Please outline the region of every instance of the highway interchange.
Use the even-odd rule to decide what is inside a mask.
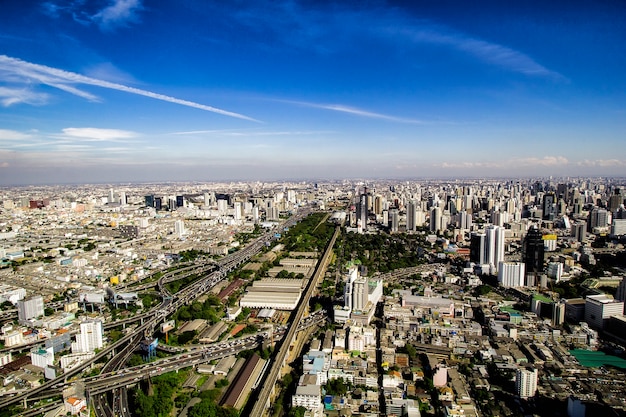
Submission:
[[[215,263],[203,263],[193,267],[186,266],[190,274],[201,275],[198,279],[175,294],[170,294],[165,288],[166,283],[187,276],[178,274],[164,274],[156,284],[162,296],[162,302],[148,312],[134,316],[133,318],[105,324],[106,329],[139,322],[133,330],[114,343],[105,347],[90,360],[85,362],[60,376],[26,392],[6,396],[0,400],[0,409],[21,402],[36,401],[46,397],[58,396],[60,390],[70,381],[97,362],[110,357],[97,377],[84,380],[97,417],[130,416],[126,396],[126,386],[144,378],[235,354],[243,350],[253,348],[263,341],[263,337],[258,334],[237,340],[237,344],[232,346],[210,345],[204,350],[178,355],[135,368],[126,368],[126,362],[137,348],[142,339],[155,333],[157,327],[182,306],[188,304],[217,285],[239,266],[247,262],[275,239],[276,230],[272,229],[252,241],[243,249],[226,256]],[[287,220],[279,227],[289,228],[311,213],[310,209],[302,209]],[[40,408],[29,408],[19,415],[27,416],[40,414],[46,410],[59,406],[58,402],[51,402]],[[273,335],[281,335],[277,328]]]

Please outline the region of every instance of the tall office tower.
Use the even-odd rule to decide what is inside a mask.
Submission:
[[[27,324],[30,319],[36,318],[44,315],[44,306],[43,297],[40,295],[36,295],[17,301],[18,319],[19,324]]]
[[[410,201],[407,206],[406,215],[406,230],[409,231],[415,231],[417,226],[416,221],[416,215],[417,207],[414,201]]]
[[[555,219],[556,211],[556,197],[554,193],[548,193],[544,195],[543,200],[542,209],[543,219],[551,221]]]
[[[518,395],[522,398],[529,398],[534,396],[536,392],[537,388],[538,374],[537,369],[518,369],[516,373],[516,391]]]
[[[183,207],[184,205],[184,196],[176,196],[176,207]]]
[[[500,262],[504,261],[505,241],[505,229],[500,226],[489,226],[486,230],[487,263],[494,266],[497,269]]]
[[[423,227],[425,223],[426,217],[425,213],[419,205],[416,207],[415,218],[416,227]]]
[[[218,213],[221,215],[225,215],[227,213],[228,207],[228,201],[225,199],[218,199],[217,202]]]
[[[473,232],[470,237],[470,260],[480,265],[487,264],[487,253],[486,238],[486,234],[484,233]]]
[[[110,204],[115,203],[117,202],[115,198],[115,193],[113,189],[110,189],[109,192],[107,202]]]
[[[572,224],[571,231],[571,236],[573,236],[574,237],[576,241],[581,242],[581,243],[585,241],[586,237],[587,223],[584,221],[579,221],[577,222]]]
[[[287,190],[287,201],[292,204],[295,204],[296,202],[296,194],[295,190]]]
[[[357,220],[360,224],[362,230],[365,231],[367,230],[368,212],[368,196],[365,192],[359,196],[359,202],[357,206]]]
[[[243,211],[241,202],[235,202],[234,205],[234,209],[233,214],[234,220],[241,220],[243,216]]]
[[[252,208],[252,214],[253,222],[254,224],[258,224],[260,219],[259,214],[259,210],[258,206],[256,206]]]
[[[175,235],[179,237],[182,237],[185,233],[185,229],[183,220],[177,220],[174,225],[175,227]]]
[[[430,231],[432,232],[436,232],[442,230],[442,214],[441,209],[437,206],[436,206],[431,209],[430,214]]]
[[[119,194],[119,203],[123,206],[125,206],[127,203],[127,199],[126,192],[122,191]]]
[[[469,230],[472,226],[472,216],[464,210],[462,210],[457,214],[458,218],[458,227],[461,229],[465,230]]]
[[[507,262],[501,261],[498,266],[498,281],[501,286],[506,287],[524,287],[525,264],[518,262]]]
[[[79,353],[90,352],[96,349],[102,348],[103,344],[103,328],[101,320],[91,320],[89,321],[85,321],[80,324],[80,333],[76,335],[76,341],[71,346],[73,353]]]
[[[162,208],[162,198],[160,197],[155,197],[154,200],[154,206],[156,210],[161,210]]]
[[[539,276],[542,274],[544,261],[544,244],[541,231],[539,230],[533,225],[528,231],[524,239],[523,248],[523,257],[525,265],[526,279],[526,285],[529,286],[537,285]]]
[[[568,201],[569,199],[569,192],[568,185],[566,184],[562,184],[562,183],[557,185],[557,190],[556,194],[558,199],[563,199],[561,200]]]
[[[154,195],[147,195],[144,197],[145,201],[145,206],[148,207],[154,207],[155,205],[155,199]]]
[[[620,205],[622,205],[624,200],[622,195],[620,194],[620,190],[619,188],[615,188],[613,193],[609,198],[609,202],[608,206],[610,212],[614,213],[615,211],[619,209]]]
[[[506,204],[506,212],[512,215],[515,213],[516,209],[516,201],[513,199],[509,199]]]
[[[347,279],[344,288],[344,306],[348,308],[351,312],[353,309],[353,296],[354,284],[359,277],[358,270],[356,267],[353,267],[348,270]]]
[[[381,195],[377,195],[374,197],[374,201],[373,206],[374,212],[377,216],[382,215],[384,200],[384,199]]]
[[[392,232],[396,232],[398,231],[399,221],[399,213],[398,209],[393,209],[391,210],[390,211],[390,231]]]
[[[177,207],[176,200],[177,199],[169,197],[171,198],[168,198],[168,209],[171,211],[176,211]]]
[[[609,222],[608,211],[605,209],[594,207],[591,211],[588,216],[588,232],[593,232],[594,228],[598,227],[599,228],[607,227]]]
[[[208,206],[212,206],[216,201],[216,197],[214,192],[207,192],[209,193],[204,193],[204,205],[208,207]]]
[[[572,214],[581,214],[584,203],[582,196],[578,195],[580,196],[575,196],[573,199]]]
[[[368,301],[368,283],[367,278],[363,277],[359,277],[353,284],[352,297],[352,311],[364,311]]]

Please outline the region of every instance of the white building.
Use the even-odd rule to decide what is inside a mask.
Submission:
[[[304,385],[296,387],[296,391],[292,398],[292,407],[303,407],[313,412],[316,412],[321,409],[322,404],[321,401],[321,389],[320,385]]]
[[[606,294],[600,294],[596,295],[590,295],[585,298],[585,322],[591,327],[595,329],[601,329],[604,327],[604,323],[613,315],[622,315],[624,311],[624,302],[616,300],[611,296]]]
[[[93,352],[96,349],[102,348],[103,344],[103,329],[102,322],[98,320],[91,321],[85,321],[80,324],[80,333],[76,335],[76,342],[72,342],[71,348],[73,353]]]
[[[37,348],[31,351],[30,358],[31,356],[31,363],[36,366],[41,368],[45,368],[54,364],[54,356],[53,347],[50,347],[46,349],[41,348]]]
[[[24,299],[26,296],[26,290],[23,288],[11,286],[10,285],[0,284],[0,303],[3,303],[7,301],[11,302],[12,304],[16,304],[20,300]]]
[[[520,287],[524,286],[525,267],[524,263],[512,262],[500,262],[498,269],[498,281],[501,286],[506,287]]]
[[[504,227],[498,226],[490,226],[486,229],[487,263],[494,266],[495,268],[499,268],[499,264],[504,261],[505,241],[505,231]]]
[[[185,234],[185,228],[183,220],[176,220],[174,225],[175,231],[175,235],[180,238],[181,237]]]
[[[536,369],[518,369],[516,373],[516,391],[518,395],[522,398],[529,398],[534,396],[537,389],[538,373]]]
[[[17,302],[18,316],[18,322],[21,324],[28,324],[31,319],[39,317],[44,315],[44,306],[43,297],[39,295],[20,300]]]

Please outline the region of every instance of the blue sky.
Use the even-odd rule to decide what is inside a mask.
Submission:
[[[476,177],[625,175],[626,166],[626,3],[620,1],[424,1],[406,2],[240,1],[50,0],[0,3],[0,184],[190,180],[254,179]]]

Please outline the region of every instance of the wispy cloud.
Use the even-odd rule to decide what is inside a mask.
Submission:
[[[94,15],[92,19],[95,21],[102,30],[110,30],[118,26],[124,26],[131,22],[136,22],[138,19],[138,14],[143,8],[140,0],[113,0],[110,5]]]
[[[12,105],[22,103],[34,105],[40,105],[45,104],[48,100],[49,96],[44,93],[38,93],[31,90],[27,87],[21,88],[0,87],[0,102],[4,107],[8,107]]]
[[[214,130],[202,130],[192,131],[172,132],[173,135],[203,135],[229,137],[260,137],[267,136],[271,137],[278,136],[295,136],[314,135],[336,133],[332,131],[313,130],[309,131],[258,131],[252,130],[230,129],[218,129]]]
[[[114,141],[131,139],[137,137],[137,133],[130,131],[115,129],[89,128],[64,128],[62,130],[65,137],[85,139],[95,141]]]
[[[98,101],[98,97],[88,92],[78,89],[73,85],[91,85],[107,89],[115,90],[181,105],[240,119],[257,122],[259,121],[241,114],[198,103],[124,85],[86,76],[68,71],[24,61],[4,55],[0,55],[0,81],[4,78],[13,82],[17,79],[21,79],[22,83],[27,84],[32,83],[33,81],[59,89],[91,101]]]
[[[276,100],[283,102],[308,107],[334,111],[343,113],[347,113],[352,115],[369,118],[385,120],[394,122],[416,124],[424,124],[425,122],[420,120],[389,115],[365,110],[340,104],[323,104],[286,100]]]
[[[570,162],[566,157],[560,156],[545,156],[541,157],[515,158],[501,161],[471,161],[449,162],[445,162],[433,164],[434,167],[448,169],[505,169],[551,167],[566,166],[570,164]]]
[[[7,141],[22,140],[31,138],[31,135],[16,131],[12,130],[2,129],[0,129],[0,140],[5,141]]]
[[[601,159],[591,160],[585,159],[585,160],[578,162],[577,165],[583,167],[622,167],[626,166],[626,160],[610,159]]]
[[[110,0],[106,7],[99,9],[94,9],[92,5],[96,2],[86,2],[83,0],[70,0],[63,2],[46,2],[42,4],[42,12],[48,16],[57,19],[65,15],[70,16],[73,21],[86,26],[93,24],[97,25],[102,31],[107,32],[113,31],[119,27],[125,27],[132,23],[137,23],[139,20],[139,14],[143,9],[142,0]],[[91,10],[88,6],[92,6]]]
[[[500,44],[473,37],[467,34],[445,27],[427,22],[421,22],[418,28],[406,27],[385,29],[392,33],[405,36],[413,42],[435,44],[447,46],[469,54],[484,62],[491,64],[516,72],[531,76],[541,76],[555,79],[564,80],[562,75],[543,66],[527,55],[521,52]]]

